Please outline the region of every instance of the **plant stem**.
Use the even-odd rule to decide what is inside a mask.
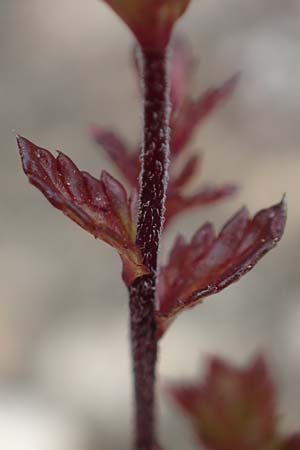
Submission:
[[[157,272],[157,259],[164,216],[168,171],[169,143],[169,93],[167,67],[167,51],[157,52],[142,51],[143,70],[144,108],[144,136],[141,154],[140,198],[136,242],[142,252],[144,263],[150,270],[150,274],[136,280],[130,288],[131,335],[135,396],[135,449],[140,450],[153,450],[156,444],[155,431],[155,371],[157,356],[156,323],[155,318],[155,296]]]

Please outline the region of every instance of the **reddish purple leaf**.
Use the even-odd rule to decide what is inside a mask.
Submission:
[[[191,421],[200,445],[204,445],[209,450],[279,450],[277,434],[277,417],[275,401],[275,389],[269,372],[263,359],[259,357],[244,369],[236,368],[217,358],[211,358],[204,382],[186,383],[173,386],[169,390],[173,398],[184,413]]]
[[[300,450],[300,433],[297,433],[284,440],[281,446],[280,445],[280,450]]]
[[[99,127],[91,127],[91,133],[95,141],[100,145],[128,182],[132,187],[137,187],[140,169],[139,152],[137,151],[133,152],[129,150],[126,144],[114,133],[103,129]]]
[[[200,163],[200,156],[194,155],[187,160],[179,173],[171,170],[166,202],[166,210],[164,228],[166,228],[176,216],[182,212],[198,207],[210,205],[222,200],[234,194],[237,190],[235,186],[231,185],[224,186],[220,188],[207,188],[186,196],[182,191],[196,173]],[[100,144],[112,161],[118,168],[122,174],[132,187],[137,189],[138,185],[138,176],[140,168],[139,156],[137,152],[130,152],[127,147],[118,136],[111,132],[103,130],[100,128],[93,127],[91,131],[98,144]]]
[[[246,208],[241,209],[223,228],[217,237],[213,227],[209,222],[202,226],[195,234],[189,243],[181,236],[176,240],[167,265],[160,272],[158,287],[158,293],[159,303],[157,309],[158,335],[161,336],[180,311],[190,308],[201,302],[203,298],[218,292],[237,280],[253,268],[260,258],[275,246],[282,236],[286,220],[286,208],[284,199],[281,203],[259,212],[251,219]]]
[[[201,155],[193,155],[188,159],[182,167],[179,173],[171,170],[170,173],[169,191],[178,190],[186,186],[197,172],[199,169],[201,162]],[[171,168],[172,170],[172,165]]]
[[[167,194],[166,206],[165,223],[165,229],[169,224],[179,213],[199,207],[211,205],[223,200],[233,195],[237,192],[237,187],[233,185],[226,185],[219,188],[207,188],[195,193],[188,195],[182,194],[180,190],[174,190],[170,189]],[[171,189],[173,184],[171,183]]]
[[[181,38],[176,38],[171,47],[172,51],[171,56],[171,101],[172,105],[171,116],[171,143],[170,147],[171,157],[175,157],[180,153],[184,151],[196,128],[221,104],[231,95],[239,79],[239,74],[234,75],[222,85],[220,87],[212,88],[195,100],[191,100],[188,96],[188,85],[191,74],[196,65],[189,47],[186,41]],[[119,168],[131,185],[136,186],[140,166],[139,161],[139,149],[130,152],[127,146],[113,133],[106,131],[101,128],[93,127],[91,131],[94,138],[104,149],[113,161]],[[135,53],[134,64],[139,76],[141,76],[139,65]]]
[[[174,168],[177,156],[184,150],[185,146],[190,139],[196,127],[220,104],[231,94],[238,80],[238,75],[234,76],[220,87],[209,90],[197,100],[193,102],[189,100],[187,86],[192,70],[195,65],[192,54],[185,40],[177,38],[173,41],[171,61],[171,94],[172,104],[171,127],[171,154],[170,179],[167,193],[166,206],[165,229],[178,214],[193,208],[212,204],[223,199],[236,192],[236,188],[232,185],[219,188],[209,188],[200,190],[192,194],[185,194],[184,189],[195,174],[199,165],[200,157],[195,155],[189,158],[179,173]],[[133,188],[138,189],[138,181],[140,169],[139,150],[135,149],[130,150],[126,144],[114,133],[94,126],[91,131],[94,138],[103,149]],[[140,76],[140,65],[135,56],[134,61],[136,69]]]
[[[189,83],[195,64],[191,49],[186,39],[182,37],[176,36],[171,45],[171,62],[170,85],[171,101],[172,115],[174,118],[183,105],[187,97]]]
[[[186,100],[181,109],[179,114],[175,116],[171,123],[171,143],[170,147],[171,151],[171,155],[175,157],[182,152],[191,138],[196,128],[208,117],[210,113],[230,96],[235,88],[239,79],[239,74],[236,74],[219,87],[210,89],[199,98],[197,100],[193,101],[186,99]]]
[[[121,184],[105,171],[102,172],[100,179],[95,178],[87,173],[79,170],[73,162],[63,153],[59,153],[56,159],[48,150],[39,147],[19,135],[17,139],[22,160],[23,168],[31,184],[37,187],[53,205],[94,236],[114,247],[119,253],[123,263],[123,277],[126,284],[130,284],[138,277],[148,272],[142,263],[142,258],[139,250],[135,245],[135,226],[132,219],[130,202],[127,198],[126,192]]]
[[[214,203],[234,193],[237,189],[231,185],[218,188],[203,189],[191,195],[184,194],[184,189],[195,173],[199,165],[200,157],[195,155],[188,159],[179,173],[174,170],[174,159],[184,150],[185,146],[190,139],[195,129],[202,121],[211,112],[231,94],[237,82],[238,76],[236,75],[218,88],[211,89],[197,100],[193,102],[188,99],[187,83],[191,75],[191,72],[195,65],[190,49],[184,39],[176,38],[173,43],[171,61],[171,94],[172,104],[171,127],[171,153],[170,180],[168,188],[166,203],[166,213],[165,228],[171,221],[179,213],[198,206],[202,206]],[[138,189],[138,183],[140,168],[139,149],[131,149],[114,133],[101,128],[93,127],[91,133],[94,139],[103,149],[125,178],[133,188]],[[135,56],[134,61],[136,70],[140,75],[140,66]]]

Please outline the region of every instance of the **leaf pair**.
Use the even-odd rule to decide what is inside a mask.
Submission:
[[[161,337],[170,324],[180,312],[201,302],[203,298],[220,291],[249,271],[263,255],[277,244],[283,233],[286,219],[285,201],[261,211],[252,219],[245,208],[241,209],[223,228],[217,237],[212,224],[206,223],[197,231],[189,243],[181,236],[178,237],[171,252],[168,263],[160,271],[158,282],[158,298],[156,316],[158,338]],[[123,186],[106,172],[102,172],[100,179],[96,179],[87,173],[79,170],[67,156],[61,153],[56,158],[48,151],[19,136],[18,141],[24,171],[30,182],[38,188],[53,205],[90,233],[115,248],[119,253],[123,263],[123,278],[128,287],[135,279],[149,273],[142,260],[141,252],[135,243],[135,223],[133,211],[136,201],[129,199]]]
[[[170,179],[167,191],[164,230],[168,227],[174,218],[175,218],[181,213],[196,208],[214,204],[231,196],[237,191],[236,186],[229,184],[219,187],[205,187],[192,193],[186,193],[186,188],[196,173],[200,163],[200,156],[193,156],[188,159],[179,173],[175,169],[174,165],[171,164],[170,171]],[[97,128],[93,128],[92,131],[94,137],[117,167],[129,184],[136,190],[138,189],[138,176],[140,169],[140,165],[138,153],[132,153],[124,142],[114,133]]]
[[[226,100],[228,99],[233,92],[239,79],[239,74],[236,74],[218,87],[211,88],[194,100],[186,97],[182,103],[181,107],[174,116],[171,122],[171,154],[175,157],[182,153],[192,137],[197,128],[207,119],[212,112]]]
[[[192,307],[199,303],[206,297],[220,291],[249,271],[266,252],[273,248],[282,236],[286,219],[285,201],[277,205],[261,211],[251,219],[246,209],[241,209],[223,228],[217,237],[212,224],[206,223],[196,232],[190,242],[186,242],[182,235],[178,237],[171,252],[168,263],[161,269],[158,280],[158,298],[156,315],[158,339],[162,336],[170,324],[181,311]],[[30,182],[40,190],[51,203],[87,231],[97,238],[102,240],[117,250],[123,262],[123,278],[128,287],[135,279],[149,273],[144,265],[140,251],[135,242],[135,225],[133,210],[136,202],[128,198],[125,190],[121,184],[106,172],[102,172],[100,179],[96,179],[87,173],[80,171],[72,161],[61,152],[56,159],[48,151],[19,136],[18,141],[24,171]]]
[[[172,110],[170,127],[171,131],[170,140],[171,161],[170,168],[170,177],[166,201],[165,228],[170,224],[172,220],[180,213],[194,208],[212,204],[236,193],[236,187],[232,185],[226,185],[219,187],[213,187],[198,189],[195,193],[190,193],[188,187],[200,164],[200,158],[198,154],[187,158],[180,171],[176,170],[176,161],[179,156],[183,155],[197,127],[201,125],[211,112],[231,95],[237,83],[238,75],[234,76],[220,87],[209,90],[194,101],[188,96],[187,85],[195,64],[192,54],[185,40],[177,38],[173,44],[171,54],[171,88]],[[115,133],[98,127],[92,127],[91,134],[122,174],[131,187],[137,190],[140,170],[140,148],[132,149]],[[135,68],[141,77],[140,67],[135,58]]]
[[[200,444],[209,450],[300,450],[300,433],[287,437],[282,437],[278,429],[278,417],[275,387],[271,375],[263,358],[259,356],[245,368],[239,368],[232,366],[217,357],[210,359],[204,382],[180,383],[169,388],[170,394],[182,411],[190,420]]]

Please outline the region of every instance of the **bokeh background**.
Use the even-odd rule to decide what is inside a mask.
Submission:
[[[54,209],[29,185],[22,172],[15,143],[14,129],[45,148],[63,150],[83,169],[97,175],[102,167],[116,173],[88,136],[89,124],[96,123],[119,130],[129,142],[135,143],[140,136],[141,112],[136,83],[130,63],[131,37],[119,20],[100,1],[42,0],[0,0],[0,221],[0,449],[7,450],[128,450],[131,444],[132,400],[127,326],[128,320],[126,290],[120,280],[120,260],[110,248],[96,241]],[[242,72],[241,81],[233,97],[203,124],[190,148],[205,152],[204,166],[198,182],[235,182],[241,186],[240,194],[232,201],[182,217],[173,226],[166,239],[162,259],[179,229],[188,236],[205,220],[212,220],[218,228],[244,203],[253,213],[280,200],[283,193],[287,193],[289,212],[286,232],[281,244],[241,281],[178,319],[160,345],[160,425],[162,441],[167,449],[196,449],[187,423],[174,410],[162,392],[165,381],[203,374],[207,355],[214,353],[236,363],[245,363],[258,351],[265,352],[278,387],[283,431],[300,429],[300,251],[300,209],[299,205],[300,141],[300,0],[193,0],[191,7],[177,29],[188,36],[200,63],[191,91],[199,94],[213,84],[220,83],[238,69]]]

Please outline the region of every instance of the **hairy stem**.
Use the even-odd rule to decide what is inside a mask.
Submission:
[[[140,198],[136,241],[142,252],[144,263],[150,270],[150,274],[136,280],[130,289],[130,300],[131,334],[135,397],[135,449],[140,450],[153,450],[156,444],[155,431],[155,370],[157,355],[156,324],[155,319],[155,298],[157,262],[161,232],[163,224],[168,173],[169,141],[169,91],[167,75],[167,58],[166,51],[160,52],[154,52],[142,51],[144,103],[144,136],[141,155]]]

